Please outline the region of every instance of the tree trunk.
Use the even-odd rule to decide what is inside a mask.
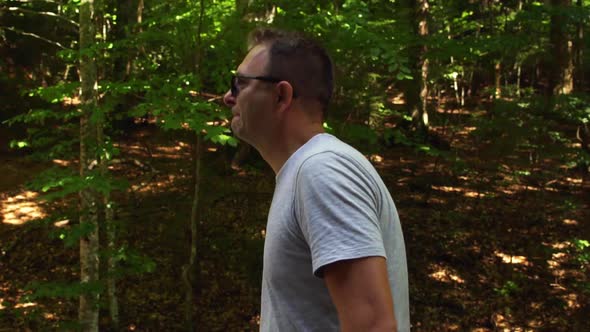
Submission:
[[[419,79],[420,75],[419,66],[419,47],[417,32],[418,27],[416,23],[416,14],[415,10],[416,6],[416,0],[401,0],[395,2],[395,9],[399,14],[400,20],[403,24],[405,28],[412,32],[413,40],[410,41],[410,46],[405,50],[412,76],[412,80],[403,80],[398,83],[404,95],[405,107],[405,112],[411,115],[418,112],[420,107],[419,103],[420,97],[420,86]]]
[[[109,253],[107,269],[107,291],[109,303],[109,311],[111,327],[115,331],[119,329],[119,310],[116,283],[116,279],[114,275],[117,266],[115,257],[116,249],[116,237],[117,237],[113,206],[109,195],[104,195],[105,218],[107,238],[107,250]]]
[[[459,104],[460,104],[460,91],[459,86],[458,75],[457,73],[453,73],[453,88],[455,96],[456,103]],[[451,65],[454,65],[454,57],[452,56],[451,55],[450,60]]]
[[[428,97],[429,93],[428,86],[429,64],[429,60],[426,56],[427,49],[426,42],[426,38],[429,34],[428,27],[428,17],[429,5],[428,0],[418,0],[416,4],[417,6],[417,15],[418,35],[421,41],[418,58],[419,60],[420,78],[419,82],[420,86],[419,101],[419,106],[412,115],[414,125],[419,132],[427,133],[429,124],[427,106],[428,108]]]
[[[502,67],[501,66],[501,62],[497,60],[494,67],[495,87],[494,98],[497,99],[501,98],[501,71]]]
[[[185,286],[185,326],[188,331],[194,331],[194,287],[195,275],[198,275],[199,268],[197,260],[198,258],[197,246],[198,242],[198,237],[199,205],[200,179],[201,157],[201,150],[202,140],[200,133],[196,133],[195,144],[193,158],[195,163],[194,168],[194,189],[190,223],[191,235],[191,241],[189,261],[182,269],[182,279]]]
[[[188,331],[195,331],[194,314],[194,286],[196,278],[200,273],[200,268],[198,262],[198,254],[197,250],[199,238],[198,225],[200,213],[199,199],[201,178],[200,177],[202,141],[200,130],[194,127],[195,132],[195,143],[193,156],[194,166],[194,188],[190,222],[191,236],[189,262],[183,266],[182,273],[182,279],[185,285],[185,326]],[[202,64],[203,58],[203,45],[201,35],[205,13],[204,0],[200,0],[199,4],[200,8],[196,36],[197,34],[194,66],[192,69],[198,77],[201,77]]]
[[[521,78],[522,66],[519,64],[517,64],[516,67],[517,76],[516,85],[516,93],[517,97],[521,97]]]
[[[576,60],[575,67],[577,70],[576,81],[577,83],[576,90],[581,91],[583,90],[585,81],[584,72],[584,65],[583,61],[584,57],[583,53],[584,51],[584,26],[583,22],[578,22],[576,29],[576,33],[577,37],[576,42]],[[577,4],[581,13],[583,9],[583,0],[577,0]]]
[[[553,12],[551,15],[550,38],[553,62],[556,65],[551,68],[550,82],[549,87],[552,95],[569,94],[573,91],[573,73],[574,69],[573,60],[573,43],[567,31],[567,23],[566,16],[559,12],[559,8],[567,7],[571,5],[571,0],[550,0]]]
[[[104,276],[106,280],[106,289],[108,304],[108,309],[109,321],[111,329],[115,331],[119,329],[119,311],[115,277],[116,261],[115,257],[116,249],[116,235],[114,221],[114,212],[109,192],[97,196],[99,202],[98,206],[100,218],[98,220],[99,237],[103,242],[98,245],[107,248],[108,254],[105,261],[101,262],[101,268],[99,274]],[[118,26],[124,22],[125,12],[116,6],[112,7],[113,2],[103,1],[94,3],[95,26],[100,33],[100,42],[107,44],[110,41],[122,40],[124,37]],[[116,60],[112,63],[104,62],[96,62],[97,81],[108,80],[123,80],[124,72],[120,63]],[[97,135],[96,139],[98,166],[100,177],[104,179],[108,179],[108,159],[104,152],[105,135],[104,131],[104,127],[102,123],[97,123],[96,126]],[[114,21],[106,14],[113,12],[121,13],[120,17],[121,21]],[[104,49],[100,56],[104,59],[109,59],[109,51]],[[100,104],[101,100],[96,102]],[[103,234],[106,235],[103,240]]]
[[[94,56],[87,52],[95,42],[94,9],[94,0],[82,0],[80,6],[80,31],[79,35],[80,49],[84,51],[80,59],[80,79],[81,83],[80,94],[82,116],[80,118],[80,176],[83,180],[87,176],[89,165],[93,162],[95,154],[99,124],[89,121],[96,106],[97,92],[97,72]],[[99,200],[96,191],[88,188],[80,191],[80,226],[83,230],[87,230],[80,239],[80,281],[83,286],[90,286],[90,290],[85,291],[80,295],[79,304],[79,321],[84,331],[98,331],[98,322],[99,312],[98,308],[99,294],[94,288],[99,280],[99,258],[98,254],[99,244],[98,210]]]

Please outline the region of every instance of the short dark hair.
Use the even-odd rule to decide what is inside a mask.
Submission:
[[[248,45],[249,49],[261,44],[268,46],[269,62],[266,75],[279,78],[289,82],[292,86],[297,96],[317,100],[321,103],[323,115],[325,114],[332,96],[334,82],[332,60],[325,49],[315,40],[300,33],[268,28],[257,28],[250,33]]]

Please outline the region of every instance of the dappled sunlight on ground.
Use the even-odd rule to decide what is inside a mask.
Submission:
[[[583,180],[582,178],[578,178],[566,177],[565,180],[567,182],[575,184],[582,184]]]
[[[438,108],[436,109],[437,113],[445,114],[462,115],[470,115],[474,113],[469,110],[461,108],[449,109],[442,108]]]
[[[441,191],[446,192],[462,192],[464,188],[445,186],[431,186],[432,189]]]
[[[561,297],[567,305],[568,308],[573,310],[578,309],[582,306],[581,305],[579,301],[579,295],[575,293],[570,293],[562,296]]]
[[[458,273],[449,267],[443,266],[439,264],[434,264],[430,266],[430,269],[434,271],[433,273],[429,274],[431,278],[440,282],[449,283],[454,282],[460,284],[465,283],[465,280],[458,275]]]
[[[57,159],[53,159],[52,162],[56,165],[66,167],[70,166],[72,163],[72,161],[68,160]]]
[[[457,134],[460,135],[467,135],[476,130],[477,128],[478,127],[470,126],[472,127],[468,126],[467,127],[463,127],[461,130],[457,131]]]
[[[164,190],[167,188],[171,188],[175,186],[176,181],[183,179],[187,179],[187,176],[182,174],[176,175],[171,174],[165,177],[160,177],[151,181],[147,182],[142,182],[135,184],[131,185],[131,190],[137,193],[148,193],[160,190]]]
[[[561,264],[567,261],[567,254],[563,252],[557,252],[552,254],[552,259],[546,261],[550,269],[556,269],[561,266]]]
[[[431,197],[428,199],[428,203],[431,204],[446,204],[447,202],[447,200],[445,199],[435,197]]]
[[[38,305],[37,303],[33,302],[26,302],[24,303],[18,303],[14,305],[14,308],[17,309],[33,307]]]
[[[157,158],[182,159],[186,157],[185,153],[190,153],[191,148],[189,144],[182,142],[177,142],[177,145],[173,146],[158,146],[152,149],[152,157]]]
[[[577,226],[579,225],[578,221],[574,219],[570,219],[566,218],[567,219],[563,219],[562,222],[563,224],[573,226]]]
[[[31,191],[23,191],[16,195],[3,198],[0,203],[0,212],[2,216],[2,222],[6,224],[21,225],[35,219],[46,217],[46,211],[34,200],[38,197],[38,193]]]
[[[63,97],[62,101],[62,105],[67,106],[76,106],[80,104],[81,102],[80,97],[78,96],[69,97],[65,96],[67,97]]]
[[[43,317],[47,320],[54,321],[58,320],[58,316],[53,313],[49,313],[45,312],[47,313],[43,313]]]
[[[154,144],[146,138],[138,142],[125,142],[112,144],[113,146],[119,149],[124,150],[127,155],[135,157],[148,157],[152,160],[155,159],[171,159],[176,160],[181,159],[185,159],[192,149],[191,144],[181,141],[170,142],[173,144],[171,145],[164,145]]]
[[[146,150],[145,146],[144,146],[137,144],[126,144],[124,146],[127,151],[127,152],[140,151],[142,152]],[[122,147],[122,144],[116,143],[112,145],[115,147],[120,148]]]
[[[509,319],[511,319],[510,315],[507,315],[503,313],[493,313],[491,319],[495,326],[496,330],[504,331],[504,330],[513,332],[514,330],[511,331],[510,326]]]
[[[391,97],[390,97],[389,101],[394,104],[397,105],[405,105],[405,98],[403,93],[402,92],[398,92],[397,94]]]
[[[532,263],[528,261],[526,257],[525,256],[511,255],[503,253],[499,251],[495,251],[494,254],[499,258],[501,258],[502,262],[506,264],[512,264],[528,266],[532,266]]]
[[[470,190],[469,188],[458,187],[446,186],[431,186],[431,188],[438,191],[447,192],[461,193],[464,197],[473,198],[481,198],[493,195],[489,192],[479,191]]]
[[[582,280],[587,279],[587,272],[584,272],[584,268],[572,270],[572,266],[581,266],[581,262],[576,262],[574,251],[575,247],[573,243],[568,241],[563,241],[550,244],[543,244],[547,247],[550,247],[552,252],[551,254],[551,258],[546,261],[548,268],[553,276],[556,278],[552,286],[561,290],[567,290],[564,286],[559,283],[560,280],[564,280],[569,278],[574,278]],[[573,301],[571,297],[569,301]]]
[[[21,309],[25,309],[35,307],[39,304],[35,302],[26,301],[24,296],[30,293],[23,290],[13,288],[11,284],[5,281],[0,287],[0,291],[7,296],[0,297],[0,310]]]
[[[373,164],[379,164],[383,162],[384,160],[385,159],[381,156],[377,154],[371,154],[373,155],[369,155],[368,158]]]
[[[64,227],[68,225],[70,221],[68,220],[62,220],[60,221],[54,222],[54,226],[58,228],[60,228]]]
[[[498,188],[498,191],[503,193],[504,194],[508,195],[512,195],[527,191],[540,191],[540,189],[536,187],[524,185],[517,184],[513,184],[508,186]],[[550,191],[552,190],[547,190]]]

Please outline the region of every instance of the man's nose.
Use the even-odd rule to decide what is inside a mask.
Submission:
[[[232,107],[234,104],[235,106],[235,100],[236,98],[232,95],[231,90],[228,90],[224,96],[223,99],[224,102],[227,106]]]

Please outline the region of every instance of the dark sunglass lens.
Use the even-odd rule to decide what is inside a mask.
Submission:
[[[232,76],[230,84],[231,90],[231,94],[233,97],[237,97],[238,91],[239,93],[238,88],[236,82],[237,78],[236,76]]]

